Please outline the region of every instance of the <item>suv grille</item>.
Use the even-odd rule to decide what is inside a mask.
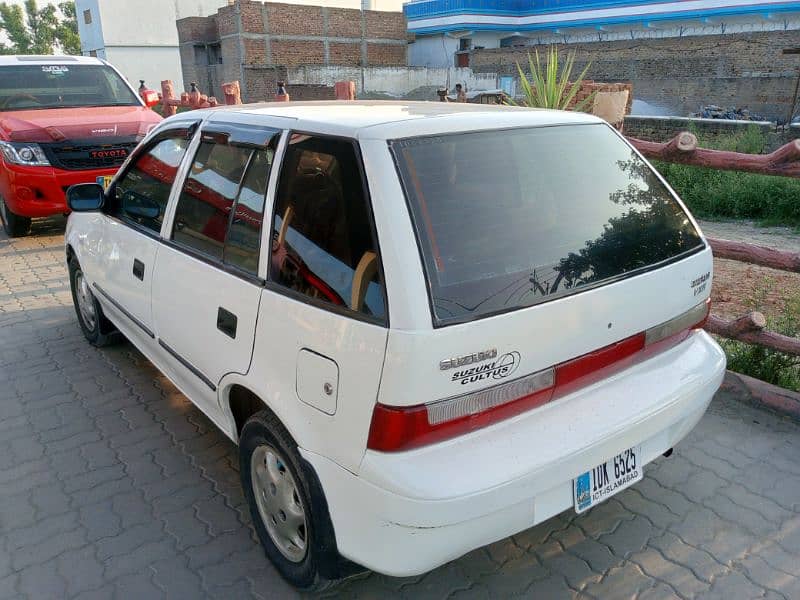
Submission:
[[[92,140],[73,140],[64,142],[41,144],[48,159],[54,167],[70,170],[82,170],[106,168],[112,168],[120,166],[138,143],[137,139],[131,135],[127,137],[107,138]]]

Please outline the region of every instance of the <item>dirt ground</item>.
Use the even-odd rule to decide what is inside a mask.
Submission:
[[[724,259],[714,259],[714,278],[712,288],[712,314],[729,319],[736,318],[754,310],[758,310],[768,317],[779,318],[793,299],[800,300],[800,273],[791,273]]]
[[[800,273],[791,273],[724,259],[714,259],[714,279],[712,289],[712,313],[728,319],[739,317],[753,310],[757,310],[772,318],[779,318],[793,301],[800,302]],[[701,221],[700,225],[706,236],[745,242],[795,252],[800,252],[800,236],[791,229],[783,227],[759,227],[750,221]]]

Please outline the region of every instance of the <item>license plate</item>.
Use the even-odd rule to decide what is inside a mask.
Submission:
[[[640,447],[634,447],[622,452],[573,480],[573,489],[574,505],[577,513],[581,513],[619,492],[642,479],[643,475]]]
[[[111,183],[113,176],[98,176],[96,179],[96,183],[100,185],[105,189],[107,189]]]

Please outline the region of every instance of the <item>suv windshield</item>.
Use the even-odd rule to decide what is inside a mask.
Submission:
[[[436,325],[460,322],[539,303],[595,287],[680,258],[703,247],[700,236],[683,209],[649,166],[605,124],[585,124],[477,132],[398,140],[390,142],[407,196],[424,261]]]
[[[40,65],[17,65],[0,67],[0,111],[43,109],[86,106],[140,106],[137,97],[113,69],[104,65]]]

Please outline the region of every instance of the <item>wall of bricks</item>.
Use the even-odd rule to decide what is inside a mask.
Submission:
[[[669,117],[646,117],[628,115],[624,120],[624,135],[631,137],[651,141],[664,142],[669,140],[682,131],[689,131],[694,133],[703,140],[714,140],[740,134],[750,128],[757,128],[766,138],[766,151],[770,152],[794,139],[800,138],[800,125],[783,128],[777,128],[773,123],[765,122],[743,121],[716,119]]]
[[[260,99],[273,96],[274,90],[272,70],[258,71],[250,67],[284,68],[301,65],[406,67],[407,63],[407,45],[406,22],[402,12],[369,11],[276,3],[264,3],[253,0],[239,0],[233,4],[220,8],[215,16],[180,19],[177,23],[185,85],[197,80],[208,80],[209,64],[203,63],[202,54],[193,49],[219,43],[223,64],[213,67],[216,88],[210,93],[221,95],[219,84],[224,80],[241,80],[244,101]],[[306,91],[309,96],[317,92]]]
[[[291,100],[296,101],[331,100],[336,99],[334,86],[307,84],[289,84],[286,88]]]
[[[800,47],[800,30],[727,34],[623,41],[564,44],[559,45],[559,51],[573,50],[577,52],[575,69],[578,73],[590,62],[587,78],[601,81],[630,81],[634,85],[636,98],[663,108],[666,114],[687,115],[708,104],[745,108],[771,119],[785,118],[789,111],[800,66],[800,56],[781,54],[784,48]],[[517,62],[526,66],[528,53],[545,50],[545,46],[473,50],[469,63],[475,71],[488,71],[515,76]]]

